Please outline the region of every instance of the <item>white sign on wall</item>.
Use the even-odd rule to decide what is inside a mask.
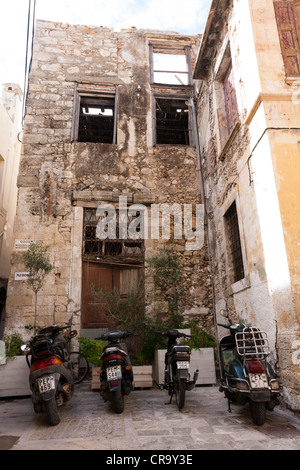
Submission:
[[[16,239],[14,245],[14,250],[17,251],[26,251],[29,249],[30,245],[30,244],[32,240],[28,239]]]
[[[27,280],[29,277],[30,273],[28,272],[15,272],[15,280],[18,281]]]

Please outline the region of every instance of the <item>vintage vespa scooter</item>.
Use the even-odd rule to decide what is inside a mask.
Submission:
[[[229,324],[224,324],[218,323],[218,326],[226,328],[230,330],[230,334],[222,338],[219,345],[219,353],[221,377],[221,385],[219,389],[225,396],[228,400],[228,409],[231,413],[230,402],[235,402],[243,404],[249,403],[250,411],[254,424],[261,426],[265,423],[266,417],[266,410],[272,411],[279,401],[280,389],[278,378],[269,362],[267,361],[267,357],[270,353],[268,339],[266,333],[255,327],[247,327],[243,324],[232,324],[224,310],[221,310],[220,314],[228,318]]]

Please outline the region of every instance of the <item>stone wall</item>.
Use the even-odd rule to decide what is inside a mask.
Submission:
[[[197,204],[201,203],[200,181],[197,172],[197,160],[195,148],[191,146],[153,146],[152,117],[153,113],[149,63],[149,40],[192,46],[192,63],[194,63],[200,37],[181,36],[175,33],[165,33],[132,29],[115,32],[110,29],[38,21],[35,35],[32,66],[30,74],[21,162],[18,182],[19,190],[14,239],[40,240],[49,247],[50,259],[54,267],[38,297],[38,322],[40,326],[66,322],[72,317],[73,324],[80,327],[81,315],[81,272],[83,207],[94,207],[103,202],[117,202],[119,195],[128,195],[128,200],[148,204],[157,203]],[[73,139],[76,90],[96,91],[105,87],[118,89],[117,144],[106,144],[77,142]],[[188,292],[187,314],[199,316],[207,331],[213,331],[213,318],[210,279],[206,249],[186,250],[186,240],[150,240],[146,241],[146,258],[166,244],[174,245],[183,262],[185,286]],[[23,272],[22,252],[14,251],[12,258],[12,267],[7,305],[7,329],[22,329],[33,322],[34,298],[25,281],[15,281],[15,272]]]

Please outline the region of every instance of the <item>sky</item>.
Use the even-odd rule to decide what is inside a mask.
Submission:
[[[110,27],[117,31],[134,26],[139,29],[153,29],[176,32],[189,35],[198,34],[203,32],[212,0],[80,0],[36,0],[36,19],[47,20],[66,23]],[[28,14],[30,0],[0,0],[0,84],[10,82],[19,84],[22,89],[24,88]],[[33,10],[34,0],[30,1]]]

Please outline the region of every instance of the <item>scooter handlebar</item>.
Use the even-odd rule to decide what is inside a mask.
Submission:
[[[217,323],[217,325],[225,328],[230,329],[230,325],[226,324]]]

